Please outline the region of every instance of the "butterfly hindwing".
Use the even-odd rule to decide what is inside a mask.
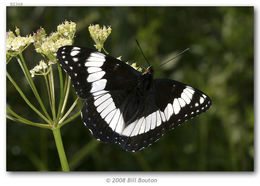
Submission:
[[[121,91],[110,91],[109,96],[107,96],[108,93],[86,100],[82,112],[82,117],[85,124],[88,127],[95,138],[104,142],[111,143],[119,143],[124,150],[131,151],[138,151],[150,145],[159,139],[168,131],[179,125],[185,121],[194,117],[202,112],[206,111],[210,107],[211,101],[204,93],[184,84],[175,81],[158,79],[154,81],[154,94],[150,94],[146,99],[141,100],[136,96],[134,94],[135,90],[129,93],[125,93]],[[117,105],[113,101],[108,102],[109,99],[118,100]],[[99,103],[99,99],[104,101]],[[104,108],[100,109],[100,108],[104,104]]]
[[[184,122],[202,113],[209,109],[211,102],[210,98],[202,92],[194,88],[179,82],[171,80],[165,79],[155,79],[153,83],[154,94],[150,94],[150,100],[148,97],[144,103],[145,107],[142,113],[140,113],[136,120],[132,123],[135,123],[127,126],[130,131],[125,133],[128,137],[126,143],[121,147],[128,151],[137,151],[147,147],[152,144],[156,141],[160,139],[166,132],[174,128]],[[139,128],[138,132],[137,132],[136,128]],[[127,131],[127,128],[124,130]],[[133,125],[132,129],[131,125]]]
[[[170,125],[174,126],[185,121],[190,119],[206,111],[211,106],[211,101],[209,97],[205,94],[199,90],[184,84],[177,81],[166,79],[154,79],[156,99],[156,104],[160,109],[164,113],[167,120],[172,120]]]

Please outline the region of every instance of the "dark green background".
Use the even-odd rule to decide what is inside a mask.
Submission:
[[[113,56],[122,56],[123,60],[135,62],[143,66],[147,66],[135,42],[136,37],[139,41],[146,55],[155,70],[155,77],[174,79],[198,88],[210,96],[213,104],[209,111],[169,132],[156,143],[141,152],[135,153],[124,152],[118,145],[105,144],[95,141],[83,124],[79,117],[71,123],[62,128],[63,143],[70,163],[73,161],[72,170],[91,171],[137,171],[148,170],[157,171],[254,171],[254,26],[254,7],[180,7],[176,8],[166,7],[133,8],[129,7],[61,7],[57,8],[49,7],[8,7],[7,12],[7,30],[14,30],[16,26],[20,28],[22,35],[31,34],[41,27],[45,28],[48,34],[56,30],[56,26],[66,20],[77,22],[77,29],[75,41],[76,45],[92,47],[93,43],[90,38],[88,31],[89,24],[112,25],[112,33],[105,45],[106,50]],[[51,131],[27,126],[7,120],[7,170],[60,170],[60,165],[54,140]],[[18,95],[13,86],[7,80],[7,102],[13,110],[21,115],[34,121],[39,121],[38,119]],[[20,85],[30,99],[35,100],[17,62],[13,60],[7,65],[7,70]],[[30,70],[39,62],[40,55],[35,53],[33,46],[29,46],[24,55]],[[186,53],[176,60],[162,68],[157,65],[189,46],[190,51]],[[46,93],[40,77],[36,77],[36,83],[38,88],[45,97]],[[73,155],[86,151],[89,152],[82,158]],[[70,99],[70,104],[75,97],[75,93]]]

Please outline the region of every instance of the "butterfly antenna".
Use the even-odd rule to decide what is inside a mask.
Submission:
[[[164,65],[175,59],[190,49],[188,48],[186,48],[186,49],[179,53],[174,57],[159,65],[160,66]]]
[[[151,66],[144,54],[139,43],[137,39],[136,38],[136,42],[138,46],[138,47],[140,50],[145,60],[149,66]]]

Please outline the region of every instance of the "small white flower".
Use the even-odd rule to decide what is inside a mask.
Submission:
[[[74,22],[70,22],[66,21],[62,24],[57,26],[57,32],[54,32],[52,33],[48,36],[46,36],[45,31],[43,28],[39,29],[35,35],[35,40],[38,40],[34,44],[36,52],[41,53],[50,58],[54,60],[56,59],[56,53],[58,49],[59,48],[66,45],[72,45],[74,36],[76,31],[76,25]]]
[[[36,75],[46,75],[47,73],[46,74],[47,70],[45,69],[48,69],[48,65],[42,60],[41,60],[38,65],[37,65],[32,69],[30,70],[31,76],[32,77],[34,77]]]
[[[21,36],[20,35],[20,31],[17,27],[15,31],[16,35],[11,31],[7,32],[6,41],[6,51],[7,55],[11,56],[15,56],[22,52],[22,51],[32,43],[35,41],[33,39],[31,35],[23,37]]]
[[[55,64],[57,63],[53,61],[49,61],[48,64],[49,66],[53,64]]]
[[[95,25],[90,25],[89,28],[88,28],[92,39],[93,39],[95,43],[94,45],[100,52],[103,47],[104,43],[108,37],[111,33],[112,30],[110,26],[108,27],[105,26],[101,27],[97,24]]]

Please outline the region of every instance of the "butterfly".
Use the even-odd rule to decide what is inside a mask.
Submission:
[[[153,79],[153,67],[150,66],[142,73],[138,71],[126,63],[111,56],[102,53],[95,50],[76,46],[63,46],[57,50],[57,58],[62,69],[69,75],[73,86],[77,94],[84,102],[82,109],[81,116],[84,123],[95,138],[100,141],[107,143],[118,143],[124,150],[133,152],[141,150],[149,146],[160,139],[166,132],[174,128],[184,122],[208,110],[211,105],[211,99],[205,94],[197,89],[174,80],[164,79]]]

